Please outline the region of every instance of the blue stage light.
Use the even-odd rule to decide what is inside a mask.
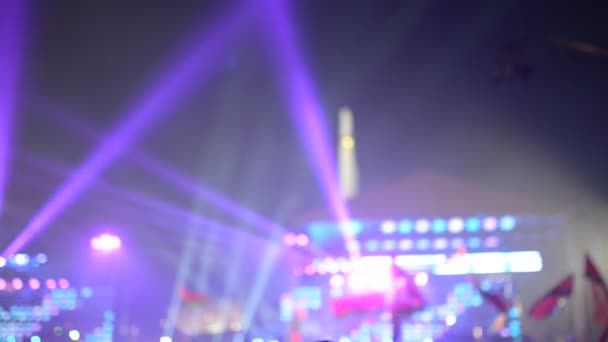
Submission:
[[[38,336],[35,335],[31,337],[30,340],[32,342],[41,342],[41,338]]]
[[[383,242],[383,249],[387,251],[391,251],[395,250],[396,246],[396,241],[392,240],[386,240],[384,241]]]
[[[410,234],[412,231],[413,225],[411,221],[407,220],[403,220],[399,222],[398,226],[398,230],[400,234]]]
[[[471,238],[468,241],[467,247],[472,249],[479,248],[481,245],[481,241],[479,238],[475,237]]]
[[[430,241],[427,239],[421,239],[416,241],[416,248],[420,250],[425,250],[429,249],[430,245]]]
[[[469,217],[465,222],[465,230],[468,232],[477,232],[480,230],[481,226],[481,221],[479,218],[475,217]]]
[[[503,216],[500,220],[499,222],[499,226],[501,230],[506,231],[510,231],[514,229],[516,225],[516,218],[512,216]]]
[[[370,240],[366,242],[364,246],[367,251],[372,252],[377,251],[379,248],[380,243],[376,240]]]
[[[445,220],[441,219],[435,219],[432,224],[432,231],[435,233],[440,234],[445,232],[446,230],[447,224]]]

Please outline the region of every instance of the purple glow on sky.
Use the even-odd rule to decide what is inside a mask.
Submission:
[[[207,79],[211,76],[215,62],[223,51],[230,40],[234,39],[244,17],[241,11],[234,11],[210,32],[205,32],[185,57],[166,71],[155,85],[151,86],[147,92],[122,115],[124,121],[119,122],[117,126],[76,170],[73,174],[35,215],[24,229],[6,249],[2,255],[6,256],[15,254],[40,232],[85,189],[126,150],[128,146],[146,131],[168,114],[170,108],[196,83]]]
[[[318,178],[327,204],[337,220],[341,222],[348,222],[350,218],[349,210],[338,183],[336,163],[332,155],[333,148],[328,137],[326,123],[308,71],[298,44],[298,38],[292,24],[286,0],[267,0],[260,18],[268,21],[272,43],[271,49],[276,53],[276,60],[279,67],[279,71],[283,77],[283,87],[288,99],[291,116],[307,152],[309,159]],[[353,235],[349,234],[347,229],[342,229],[347,243],[354,240]],[[351,253],[359,254],[358,248],[350,248]]]
[[[28,1],[24,0],[20,1],[13,1],[9,0],[0,2],[0,215],[3,208],[5,188],[10,159],[11,146],[13,131],[13,120],[18,102],[20,83],[20,75],[25,26],[26,11]]]

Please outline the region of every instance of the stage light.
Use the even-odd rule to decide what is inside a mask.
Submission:
[[[453,249],[457,249],[463,247],[464,245],[464,240],[461,238],[455,238],[451,240],[451,246]]]
[[[296,240],[296,244],[302,247],[308,245],[309,241],[309,237],[303,234],[299,234],[301,235],[298,235]]]
[[[0,268],[4,267],[6,264],[6,259],[0,256]]]
[[[52,290],[56,288],[57,286],[57,282],[53,279],[47,279],[45,284],[46,284],[47,289],[51,289]]]
[[[14,290],[21,290],[23,287],[23,281],[19,278],[14,278],[11,283]]]
[[[0,279],[0,291],[1,291],[6,289],[8,285],[5,279],[1,278]]]
[[[481,222],[479,218],[475,217],[469,217],[465,222],[465,230],[469,232],[478,232],[481,226]]]
[[[393,221],[389,220],[381,223],[381,229],[382,233],[387,234],[391,234],[395,232],[396,230],[396,223]]]
[[[420,233],[421,234],[428,233],[428,232],[430,228],[430,224],[428,220],[421,219],[421,220],[416,221],[415,228],[416,232]]]
[[[428,282],[428,274],[424,272],[420,272],[418,273],[417,273],[414,279],[415,284],[418,286],[425,286]]]
[[[500,219],[499,223],[499,226],[501,230],[506,231],[510,231],[514,229],[516,225],[516,218],[512,216],[504,216]]]
[[[315,266],[313,265],[307,265],[304,269],[304,271],[306,275],[314,275],[314,274],[316,271]]]
[[[483,328],[479,326],[474,327],[474,328],[472,333],[474,338],[477,339],[481,339],[483,335]]]
[[[13,260],[16,266],[24,266],[28,264],[30,259],[28,255],[19,253],[21,254],[18,254],[14,255]]]
[[[488,231],[492,231],[496,230],[497,226],[497,219],[494,217],[486,217],[483,221],[483,226],[484,230]]]
[[[29,286],[32,290],[36,290],[40,288],[40,281],[38,279],[34,278],[30,278],[29,281]]]
[[[35,258],[38,263],[41,264],[45,264],[48,260],[48,258],[46,254],[40,253],[38,254],[37,254]]]
[[[408,250],[412,249],[413,245],[413,241],[409,239],[401,239],[403,240],[399,240],[398,245],[399,249],[402,250]]]
[[[412,232],[412,228],[413,226],[411,221],[407,220],[403,220],[399,222],[398,226],[398,230],[400,234],[409,234]]]
[[[93,249],[105,252],[108,252],[116,250],[121,247],[121,240],[117,236],[108,234],[102,234],[102,235],[95,237],[91,239],[91,245]]]
[[[342,275],[336,274],[330,278],[330,285],[335,288],[340,288],[344,285],[345,281],[344,277]]]
[[[341,337],[339,340],[339,342],[351,342],[351,339],[347,337]]]
[[[490,248],[494,248],[498,247],[499,243],[499,238],[496,236],[490,236],[486,238],[484,243],[485,247]]]
[[[41,342],[41,338],[38,336],[35,335],[30,338],[30,342]]]
[[[82,297],[87,299],[92,297],[93,296],[93,292],[92,288],[88,287],[83,287],[81,290],[81,295]]]
[[[481,245],[481,241],[480,239],[476,237],[473,237],[468,240],[467,247],[472,249],[479,248]]]
[[[383,249],[386,251],[393,251],[396,247],[396,242],[393,240],[387,240],[383,241]]]
[[[80,338],[80,334],[78,330],[70,330],[68,334],[69,338],[73,341],[78,341]]]
[[[60,289],[65,289],[69,288],[69,281],[66,279],[59,279],[58,284]]]
[[[416,241],[416,248],[420,250],[427,250],[430,246],[430,241],[427,239],[421,239]]]
[[[464,223],[462,219],[463,218],[451,218],[448,224],[448,230],[452,233],[459,233],[463,231],[464,227]]]
[[[340,271],[343,273],[350,273],[353,271],[353,267],[351,263],[347,261],[340,263]]]
[[[359,291],[364,289],[365,287],[365,282],[361,274],[357,273],[351,273],[348,278],[348,284],[352,291]]]
[[[435,233],[440,234],[445,232],[446,230],[446,221],[442,219],[435,219],[432,224],[432,231]]]
[[[379,242],[376,240],[370,240],[365,243],[365,249],[370,252],[373,252],[378,250],[379,248]]]
[[[265,341],[261,338],[255,338],[250,342],[263,342]]]
[[[172,342],[172,338],[168,336],[162,336],[164,337],[160,337],[160,341],[158,342]]]
[[[433,248],[439,250],[444,249],[446,248],[448,243],[446,238],[439,238],[437,239],[435,239],[433,243]]]
[[[445,321],[447,326],[452,326],[456,324],[457,319],[456,315],[452,314],[451,314],[447,316]]]
[[[330,260],[326,262],[326,266],[327,270],[330,274],[336,274],[340,272],[340,264],[334,260],[330,259]]]

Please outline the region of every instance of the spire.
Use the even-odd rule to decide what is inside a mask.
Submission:
[[[357,195],[359,188],[358,172],[355,149],[354,126],[354,121],[353,114],[350,108],[344,107],[339,110],[339,124],[338,131],[339,139],[338,150],[339,174],[342,193],[346,199],[352,199]]]

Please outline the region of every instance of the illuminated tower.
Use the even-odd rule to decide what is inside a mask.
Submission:
[[[359,189],[358,171],[356,158],[354,132],[354,121],[353,114],[350,108],[344,107],[339,110],[339,120],[338,133],[339,135],[338,154],[339,175],[340,179],[341,189],[345,198],[350,199],[354,198],[357,194]]]

